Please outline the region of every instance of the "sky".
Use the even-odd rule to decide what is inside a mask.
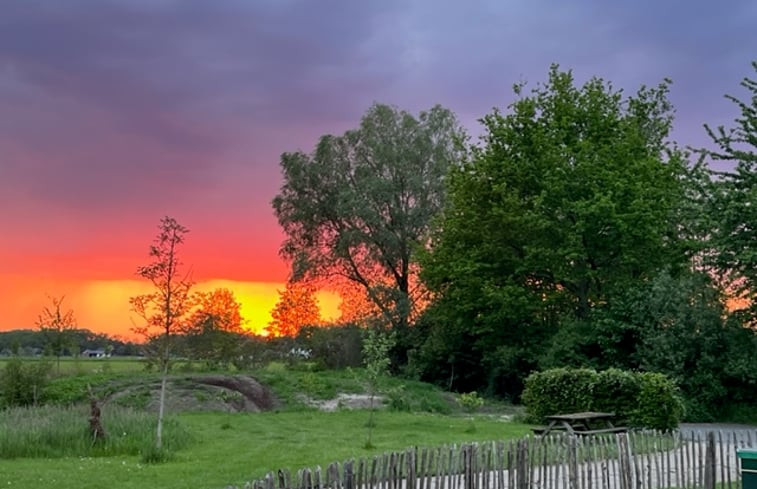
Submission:
[[[733,0],[726,3],[697,0],[611,2],[600,0],[549,1],[339,0],[2,0],[0,16],[0,330],[33,327],[37,315],[52,297],[64,296],[83,328],[128,336],[136,320],[129,311],[128,297],[150,289],[135,275],[136,267],[148,262],[147,251],[161,217],[169,215],[191,230],[181,255],[201,291],[224,285],[236,293],[251,329],[264,327],[289,271],[277,252],[283,236],[269,204],[281,186],[280,153],[312,150],[321,134],[338,134],[357,126],[361,116],[373,102],[389,103],[414,113],[440,104],[454,111],[471,135],[481,134],[478,119],[496,107],[504,108],[513,101],[512,84],[525,80],[530,85],[544,81],[551,62],[572,70],[579,82],[597,75],[628,91],[672,78],[671,99],[677,111],[673,137],[680,145],[707,146],[703,124],[726,125],[738,114],[723,94],[740,94],[739,81],[751,73],[750,61],[757,59],[757,1]],[[335,316],[339,298],[330,293],[319,296],[325,316]]]

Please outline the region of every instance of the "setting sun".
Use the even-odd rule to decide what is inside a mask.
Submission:
[[[129,298],[141,294],[149,293],[153,290],[148,282],[140,280],[55,280],[44,278],[0,277],[0,293],[3,297],[15,299],[15,314],[5,318],[11,328],[32,328],[40,311],[48,302],[50,297],[64,297],[63,308],[72,310],[80,327],[129,338],[133,337],[132,328],[139,325],[139,318],[130,310]],[[192,287],[194,291],[209,292],[219,288],[230,289],[241,306],[241,313],[245,322],[244,328],[258,334],[264,333],[264,329],[271,320],[271,312],[279,297],[278,290],[283,290],[286,284],[273,282],[254,282],[223,280],[200,281]],[[316,293],[322,317],[327,320],[336,319],[339,315],[340,298],[338,294],[326,291]]]

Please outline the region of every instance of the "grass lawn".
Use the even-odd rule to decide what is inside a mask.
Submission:
[[[145,365],[144,358],[134,357],[88,358],[83,358],[61,357],[60,362],[60,373],[58,373],[58,363],[56,357],[47,357],[43,359],[51,364],[51,374],[57,376],[78,375],[105,372],[112,372],[116,373],[125,372],[133,372],[144,371]],[[26,362],[36,362],[44,360],[40,357],[26,357],[22,359]],[[0,370],[2,370],[9,359],[7,358],[0,358]]]
[[[529,433],[528,425],[504,422],[492,417],[480,417],[475,420],[476,432],[469,433],[470,421],[462,417],[382,411],[377,413],[372,442],[376,449],[365,450],[367,411],[338,411],[330,413],[315,411],[250,413],[200,413],[179,415],[179,419],[194,438],[190,446],[180,451],[172,461],[157,465],[142,465],[137,457],[36,459],[0,460],[0,487],[113,488],[219,488],[261,477],[268,471],[283,468],[295,469],[360,457],[415,446],[438,446],[447,443],[516,438]]]

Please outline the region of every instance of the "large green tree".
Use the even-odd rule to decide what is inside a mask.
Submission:
[[[292,262],[292,279],[297,280],[340,276],[360,285],[374,304],[381,310],[385,322],[400,330],[404,329],[416,305],[413,292],[416,249],[426,244],[431,219],[439,213],[445,201],[445,178],[451,166],[461,161],[463,132],[450,110],[437,106],[416,116],[387,105],[374,105],[364,115],[358,128],[337,136],[326,135],[321,138],[313,153],[296,152],[282,154],[281,161],[284,182],[273,202],[274,212],[287,236],[280,253]]]
[[[672,108],[667,99],[668,81],[652,88],[643,87],[633,96],[626,96],[598,77],[578,87],[571,73],[552,66],[547,82],[526,93],[523,84],[514,87],[518,97],[505,115],[497,110],[483,118],[483,146],[475,148],[472,160],[451,173],[449,203],[435,235],[432,249],[423,260],[423,275],[429,288],[440,296],[431,315],[432,329],[424,369],[449,376],[454,368],[466,375],[457,386],[468,390],[483,384],[500,393],[518,393],[521,376],[536,365],[536,358],[545,341],[562,325],[588,321],[592,310],[603,305],[626,287],[654,275],[661,267],[681,268],[687,261],[687,247],[674,220],[686,191],[683,182],[686,171],[684,156],[666,141],[672,122]],[[460,345],[460,349],[451,352],[447,345]],[[469,359],[465,365],[452,364],[460,359]]]
[[[715,186],[712,214],[715,218],[715,226],[712,232],[712,242],[714,254],[714,263],[720,275],[730,282],[732,290],[741,301],[740,308],[747,324],[757,325],[757,80],[746,77],[741,83],[749,95],[745,102],[734,96],[725,96],[737,105],[740,112],[733,127],[705,128],[719,149],[708,153],[713,160],[729,162],[734,165],[733,170],[719,173]],[[751,64],[757,74],[757,60]]]

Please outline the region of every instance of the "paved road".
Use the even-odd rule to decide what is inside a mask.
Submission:
[[[757,426],[740,424],[718,423],[683,423],[678,427],[683,436],[692,440],[695,436],[704,437],[707,432],[711,431],[727,433],[734,433],[738,444],[742,444],[749,445],[750,438],[752,447],[757,445]]]

